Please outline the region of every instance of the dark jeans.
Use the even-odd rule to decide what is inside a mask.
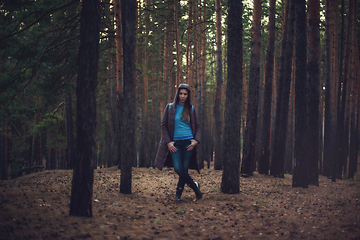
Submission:
[[[179,188],[183,189],[185,184],[189,184],[189,185],[193,183],[193,180],[188,173],[188,170],[191,157],[193,151],[187,151],[187,145],[188,147],[191,143],[190,139],[188,140],[175,140],[174,143],[175,148],[176,146],[177,152],[173,153],[171,153],[174,170],[179,176],[178,187]]]

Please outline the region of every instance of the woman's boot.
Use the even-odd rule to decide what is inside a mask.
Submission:
[[[183,201],[182,197],[181,197],[183,190],[183,188],[181,188],[177,187],[176,190],[176,200],[179,201]]]
[[[200,185],[196,182],[194,182],[190,184],[189,187],[193,189],[196,195],[197,199],[202,199],[202,192],[200,190]]]

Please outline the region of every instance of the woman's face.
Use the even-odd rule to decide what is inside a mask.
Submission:
[[[188,97],[188,91],[185,89],[180,89],[179,94],[179,98],[178,102],[179,101],[178,103],[182,105],[184,105]]]

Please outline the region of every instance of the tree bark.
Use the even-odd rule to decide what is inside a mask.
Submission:
[[[320,19],[320,0],[310,0],[308,8],[309,14],[309,23],[308,40],[309,44],[308,69],[308,81],[306,86],[307,102],[306,101],[307,110],[308,134],[307,139],[308,163],[309,167],[308,176],[308,184],[318,186],[319,171],[318,167],[320,160],[320,120],[320,79],[320,33],[319,29]]]
[[[337,27],[335,26],[337,23],[335,16],[337,16],[337,0],[327,0],[325,3],[326,10],[325,15],[326,26],[325,31],[325,102],[325,115],[324,138],[324,152],[323,156],[324,172],[325,176],[332,176],[334,182],[337,177],[337,170],[338,164],[337,157],[337,145],[336,147],[337,139],[337,118],[336,114],[337,110],[337,96],[336,98],[337,88],[335,82],[339,81],[336,75],[337,68],[335,56],[337,56],[336,40],[337,34]]]
[[[245,133],[244,132],[243,156],[242,160],[241,173],[247,175],[252,175],[255,170],[256,166],[255,158],[256,140],[257,119],[258,113],[259,95],[260,75],[260,68],[261,60],[260,62],[261,39],[261,0],[254,0],[253,15],[253,26],[252,33],[250,69],[249,88],[248,103]]]
[[[303,49],[307,49],[306,36],[305,32],[306,32],[306,4],[305,0],[295,0],[295,15],[296,29],[295,52],[296,69],[295,72],[295,89],[296,93],[295,104],[295,157],[292,187],[299,187],[308,188],[308,174],[310,161],[309,157],[311,157],[308,142],[312,140],[308,138],[310,127],[308,120],[308,116],[309,112],[307,112],[308,108],[307,103],[310,97],[307,93],[307,88],[306,53]],[[318,141],[315,137],[314,141]]]
[[[359,147],[359,124],[358,126],[359,110],[358,101],[360,92],[355,91],[359,88],[359,81],[358,83],[359,75],[359,48],[357,44],[356,20],[357,18],[355,9],[357,9],[357,0],[350,0],[349,10],[350,9],[349,13],[349,17],[351,20],[351,42],[350,42],[352,50],[351,63],[351,101],[350,106],[351,106],[350,135],[349,160],[349,178],[354,178],[355,172],[357,172],[358,153]]]
[[[180,45],[180,31],[178,23],[179,19],[178,15],[179,13],[178,7],[179,3],[179,0],[174,0],[174,20],[175,34],[176,52],[176,86],[179,86],[182,80],[181,76],[182,68],[181,64],[182,62],[181,58],[182,60]],[[170,86],[170,88],[173,88],[173,86]]]
[[[229,8],[228,19],[228,80],[226,90],[225,115],[225,126],[223,148],[223,160],[224,158],[223,172],[221,186],[221,191],[224,193],[230,193],[232,194],[239,193],[240,189],[240,174],[239,176],[240,160],[241,138],[240,134],[241,126],[241,111],[242,89],[242,71],[238,71],[242,68],[242,17],[242,0],[229,0],[228,3]]]
[[[73,138],[74,140],[73,125],[72,105],[72,101],[71,96],[69,93],[65,93],[65,110],[66,130],[67,144],[66,151],[66,155],[67,169],[73,169],[74,163],[74,143]]]
[[[139,167],[150,167],[148,141],[148,103],[147,105],[148,99],[148,94],[149,72],[148,70],[149,66],[149,49],[146,46],[145,50],[145,56],[143,65],[144,73],[142,77],[142,92],[141,97],[142,101],[141,114],[141,135],[140,139],[141,141],[139,149]],[[146,11],[144,20],[145,24],[145,46],[149,45],[149,26],[150,20],[149,11]],[[150,6],[150,1],[149,0],[145,1],[148,9]]]
[[[274,138],[272,138],[273,143],[273,147],[271,155],[271,161],[270,174],[276,177],[283,177],[284,175],[285,147],[286,143],[288,115],[289,109],[289,97],[291,81],[291,75],[293,52],[294,30],[294,5],[293,0],[287,0],[287,7],[288,11],[285,11],[288,15],[284,22],[280,61],[278,77],[277,91],[276,112],[275,121]]]
[[[96,117],[96,103],[95,92],[97,84],[98,62],[100,11],[99,1],[95,0],[85,0],[82,3],[79,56],[78,73],[76,90],[77,98],[77,139],[75,161],[71,194],[70,209],[70,215],[92,217],[93,178],[93,164],[95,156],[95,139]]]
[[[115,0],[114,5],[116,28],[115,40],[116,44],[116,79],[115,83],[116,89],[115,87],[116,97],[116,121],[117,119],[116,126],[116,134],[118,138],[116,142],[117,148],[117,159],[111,160],[110,161],[117,165],[121,169],[121,156],[122,142],[120,137],[122,133],[121,134],[122,105],[123,83],[123,44],[122,35],[123,29],[122,31],[121,9],[121,5],[120,0]]]
[[[132,167],[133,164],[136,159],[136,145],[135,136],[136,114],[135,84],[136,83],[135,74],[135,33],[136,11],[136,0],[121,0],[122,12],[123,45],[124,59],[123,63],[124,75],[123,107],[122,122],[122,139],[124,139],[122,146],[121,157],[121,172],[120,193],[129,194],[131,193]]]
[[[274,74],[274,63],[275,41],[275,11],[276,13],[275,4],[276,0],[269,0],[269,16],[268,39],[267,52],[266,56],[265,77],[264,98],[263,115],[263,119],[261,135],[261,145],[262,149],[260,157],[258,169],[259,173],[264,174],[268,174],[270,166],[270,148],[271,116],[272,94],[272,89]]]
[[[221,170],[223,165],[222,152],[222,128],[221,111],[223,80],[223,74],[222,67],[223,69],[222,58],[222,35],[221,12],[221,0],[216,0],[216,59],[216,92],[214,108],[213,113],[214,111],[215,135],[215,141],[214,148],[215,152],[214,169],[217,170]]]
[[[346,147],[348,141],[345,141],[346,134],[344,133],[345,105],[347,97],[346,95],[347,91],[346,71],[343,67],[345,60],[344,61],[345,29],[345,1],[341,0],[341,21],[340,44],[340,50],[339,73],[338,96],[338,103],[337,110],[337,125],[338,137],[337,141],[338,149],[338,157],[342,167],[338,170],[342,171],[344,166],[347,160],[347,154]],[[349,21],[347,26],[348,30],[350,28]],[[348,39],[345,44],[348,46]],[[349,8],[350,12],[352,10]],[[348,22],[350,19],[348,17]],[[346,32],[349,33],[349,31]],[[345,36],[348,37],[348,35]]]

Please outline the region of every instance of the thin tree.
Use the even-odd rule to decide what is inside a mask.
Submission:
[[[345,163],[346,165],[347,157],[347,142],[349,142],[344,140],[349,137],[344,132],[345,105],[347,97],[347,84],[346,71],[343,66],[345,61],[344,59],[345,27],[345,1],[341,0],[341,10],[340,14],[341,18],[340,36],[340,46],[339,73],[338,96],[337,117],[337,121],[338,139],[337,143],[338,147],[338,155],[339,161],[342,167],[337,169],[341,172],[343,169]],[[350,28],[349,21],[347,26],[348,30]],[[346,44],[347,42],[347,46],[349,42],[347,39]],[[351,8],[348,9],[351,11]],[[349,31],[346,32],[349,33]],[[345,36],[348,37],[348,35]]]
[[[337,53],[337,12],[337,0],[326,0],[325,5],[325,19],[326,23],[325,34],[325,101],[325,115],[324,138],[324,151],[323,158],[324,174],[327,176],[332,176],[332,180],[334,181],[341,176],[337,176],[337,168],[338,166],[336,146],[337,140],[337,91],[337,84],[338,80],[337,73],[338,72],[336,59]]]
[[[307,146],[308,158],[308,184],[314,185],[318,186],[319,171],[318,167],[320,160],[320,33],[319,29],[320,19],[320,0],[309,0],[308,3],[309,20],[308,31],[308,44],[309,42],[308,51],[309,53],[308,58],[308,75],[306,87],[307,99],[306,105],[308,110],[307,111],[308,133],[307,140],[308,148]]]
[[[181,82],[182,79],[181,78],[182,67],[181,62],[182,64],[181,58],[182,60],[180,45],[180,31],[178,22],[179,20],[179,15],[178,17],[179,12],[178,7],[179,9],[179,0],[174,0],[174,21],[175,33],[176,53],[176,86],[179,86]],[[170,89],[174,88],[174,86],[170,86]]]
[[[223,172],[221,186],[221,191],[224,193],[239,193],[240,189],[240,177],[239,173],[240,163],[240,155],[241,143],[240,139],[241,121],[242,80],[242,71],[238,71],[242,68],[243,51],[242,53],[242,0],[229,0],[228,3],[229,8],[228,17],[228,59],[228,77],[226,91],[225,114],[225,126],[223,148],[223,160],[224,158]]]
[[[141,98],[142,102],[141,113],[141,138],[140,136],[141,141],[139,151],[139,167],[150,167],[149,155],[148,148],[149,150],[148,143],[148,137],[149,133],[148,128],[148,120],[149,122],[148,115],[148,94],[149,72],[148,70],[149,66],[149,51],[148,47],[145,47],[145,56],[143,65],[144,73],[142,77],[142,85],[141,87],[142,91]],[[144,20],[145,24],[145,46],[148,46],[149,42],[149,35],[150,11],[146,11]],[[146,2],[146,8],[150,8],[150,1],[148,0]]]
[[[306,4],[305,0],[295,0],[295,14],[296,30],[295,53],[295,61],[296,65],[295,76],[295,96],[296,94],[295,103],[295,161],[293,173],[293,180],[292,187],[301,187],[308,188],[308,179],[309,157],[311,157],[308,147],[308,142],[312,139],[308,139],[309,135],[308,131],[310,130],[309,122],[307,121],[309,112],[307,110],[307,102],[310,94],[307,94],[306,56],[306,51],[303,49],[307,49],[306,36]],[[318,138],[313,140],[317,142]]]
[[[121,9],[123,36],[123,47],[124,59],[123,64],[124,74],[123,109],[121,123],[122,121],[122,138],[126,141],[122,141],[121,162],[121,170],[120,193],[129,194],[131,193],[132,165],[136,159],[136,152],[135,129],[136,121],[135,76],[135,33],[136,11],[136,0],[121,0]]]
[[[221,12],[221,0],[215,0],[216,8],[216,65],[216,91],[215,102],[213,112],[214,112],[215,132],[215,140],[214,149],[215,154],[214,169],[217,170],[222,170],[222,135],[221,106],[222,95],[223,83],[223,75],[222,52],[222,35]]]
[[[115,10],[116,32],[115,38],[116,44],[116,100],[116,112],[117,126],[116,130],[117,132],[116,136],[121,136],[121,123],[122,105],[123,83],[123,51],[122,30],[121,9],[121,5],[120,0],[115,0],[114,5],[115,3],[114,12]],[[118,138],[116,143],[118,147],[117,158],[118,159],[114,159],[119,168],[121,168],[121,147],[122,145],[121,138]]]
[[[250,67],[249,90],[247,108],[246,128],[245,129],[243,145],[243,156],[242,160],[241,173],[245,175],[252,175],[255,170],[256,166],[255,158],[256,140],[257,119],[258,113],[259,96],[260,76],[260,68],[261,60],[260,62],[261,39],[261,0],[253,0],[253,26],[252,31],[251,52]]]
[[[280,63],[278,76],[276,110],[274,136],[272,139],[273,142],[271,156],[271,161],[270,174],[276,177],[283,177],[284,175],[285,149],[288,123],[289,99],[291,80],[291,75],[293,52],[294,30],[294,5],[293,0],[287,0],[285,13],[288,14],[284,22],[283,31],[281,50]]]
[[[271,126],[270,128],[271,120],[272,91],[272,87],[274,75],[274,61],[275,39],[275,13],[276,11],[275,6],[276,0],[269,0],[269,14],[268,37],[268,41],[266,58],[265,75],[264,103],[263,112],[263,118],[261,136],[261,145],[262,149],[260,158],[258,168],[259,173],[264,174],[268,174],[270,166],[270,138]]]
[[[354,178],[354,175],[357,170],[358,155],[359,145],[359,124],[358,126],[359,110],[358,101],[360,92],[357,91],[359,86],[359,49],[357,39],[356,22],[357,16],[356,18],[357,0],[350,0],[350,5],[349,9],[351,9],[349,16],[351,20],[351,49],[352,47],[351,56],[351,77],[350,75],[351,83],[351,100],[350,107],[351,111],[350,128],[350,136],[349,159],[349,178]]]
[[[100,7],[98,0],[85,0],[82,4],[80,39],[80,45],[78,59],[78,72],[76,88],[77,102],[77,137],[75,158],[71,193],[70,210],[70,215],[92,217],[93,178],[93,166],[95,155],[95,139],[96,117],[96,103],[95,92],[97,84],[99,39]]]
[[[65,93],[65,113],[66,133],[67,142],[66,149],[66,153],[67,169],[73,169],[74,157],[74,143],[73,138],[74,140],[73,123],[72,104],[71,96],[69,93]],[[41,135],[40,138],[41,140]]]

